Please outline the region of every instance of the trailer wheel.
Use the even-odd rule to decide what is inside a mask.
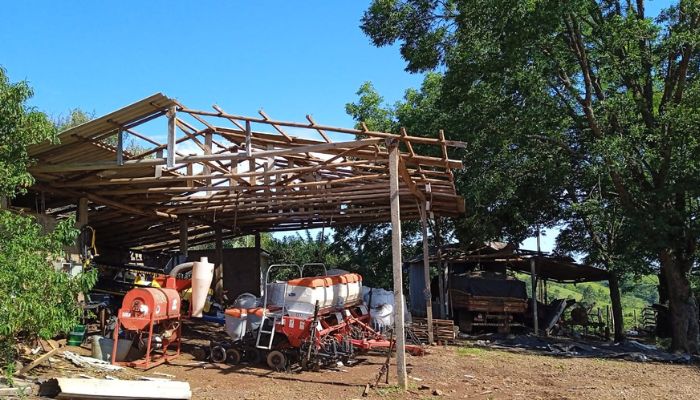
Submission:
[[[210,357],[212,362],[217,363],[223,363],[225,362],[227,358],[227,354],[225,349],[221,346],[215,346],[211,348],[211,353]]]
[[[269,367],[278,371],[286,370],[287,357],[282,352],[277,350],[272,350],[267,356],[266,360]]]
[[[229,348],[226,352],[226,358],[228,363],[234,365],[236,365],[240,363],[241,359],[241,355],[240,351],[234,348]]]

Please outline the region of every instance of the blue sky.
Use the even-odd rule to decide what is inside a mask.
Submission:
[[[364,81],[372,81],[388,103],[400,99],[405,89],[418,86],[423,77],[406,73],[397,47],[375,48],[359,28],[359,20],[370,1],[278,1],[122,1],[109,3],[100,1],[8,1],[3,3],[4,23],[0,25],[0,65],[6,68],[11,80],[28,80],[35,89],[33,105],[55,117],[66,114],[71,108],[81,108],[99,116],[159,91],[176,98],[188,107],[206,109],[216,103],[231,113],[254,115],[262,107],[273,119],[302,120],[310,112],[318,123],[350,127],[354,122],[345,114],[344,105],[356,99],[355,92]],[[647,3],[647,13],[654,16],[669,0],[653,0]],[[544,250],[551,249],[556,232],[550,232],[542,241]],[[526,241],[526,247],[535,248],[533,241]]]
[[[33,104],[52,115],[65,114],[69,108],[79,107],[100,115],[159,91],[176,98],[189,107],[205,109],[216,103],[232,113],[255,114],[261,107],[275,119],[302,120],[310,112],[320,124],[353,125],[352,121],[344,112],[344,104],[355,99],[355,92],[364,81],[373,81],[389,101],[400,99],[406,88],[419,85],[421,77],[403,72],[404,64],[396,48],[375,48],[358,27],[363,11],[368,7],[369,1],[264,1],[248,2],[122,1],[113,3],[90,1],[54,2],[15,1],[3,3],[3,14],[10,16],[0,27],[1,64],[6,68],[12,80],[28,79],[36,91]]]

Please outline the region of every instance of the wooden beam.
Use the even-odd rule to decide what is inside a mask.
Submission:
[[[121,166],[122,165],[123,165],[124,158],[123,139],[124,132],[120,129],[117,135],[117,149],[116,147],[117,155],[117,164]]]
[[[179,246],[180,254],[187,256],[188,254],[188,225],[187,216],[181,216],[177,219],[179,219]]]
[[[171,106],[167,113],[168,121],[167,144],[167,159],[165,164],[169,168],[173,168],[175,164],[175,156],[176,146],[175,142],[176,138],[176,106]]]
[[[223,304],[224,287],[223,284],[223,242],[222,229],[218,226],[215,230],[215,250],[216,262],[214,272],[214,294],[216,298],[219,303]]]
[[[273,123],[271,123],[271,126],[279,133],[289,142],[293,142],[293,138],[291,137],[283,130],[280,127]],[[259,110],[258,113],[262,116],[264,120],[271,120],[269,117],[263,110]]]
[[[373,137],[388,139],[402,139],[400,135],[377,131],[352,129],[350,128],[342,128],[316,124],[312,127],[306,124],[295,122],[267,120],[260,118],[255,118],[229,114],[223,113],[215,113],[184,108],[180,111],[195,115],[222,117],[256,123],[275,124],[279,126],[320,129],[326,131],[345,133],[356,135],[361,134]],[[418,136],[407,136],[403,139],[415,143],[430,144],[439,144],[438,140],[433,138]],[[466,147],[466,143],[459,141],[446,141],[447,146],[463,148]]]
[[[374,144],[380,141],[380,139],[364,139],[356,141],[344,142],[323,143],[312,145],[298,146],[281,149],[268,150],[255,152],[250,155],[243,155],[227,153],[223,154],[201,155],[195,155],[180,157],[176,157],[173,164],[197,163],[206,161],[223,160],[241,161],[248,160],[254,160],[257,158],[263,158],[310,152],[315,152],[322,153],[331,150],[365,147],[369,144]],[[167,165],[166,160],[154,159],[143,159],[139,160],[126,160],[122,166],[118,166],[115,162],[71,163],[61,164],[52,164],[38,165],[31,168],[31,172],[44,172],[48,173],[69,172],[75,172],[95,170],[130,168],[137,168],[146,166]]]
[[[399,178],[399,151],[397,142],[393,142],[389,144],[389,155],[391,220],[392,234],[392,258],[393,286],[395,306],[394,319],[394,328],[396,339],[396,351],[397,355],[396,360],[399,386],[403,390],[407,390],[407,380],[405,352],[404,306],[402,268],[402,243],[398,176]]]
[[[79,200],[78,207],[77,224],[77,228],[80,229],[87,225],[88,225],[88,197],[80,197]]]
[[[539,335],[539,323],[538,319],[537,298],[537,281],[536,264],[536,260],[533,256],[530,260],[531,277],[532,295],[532,311],[534,334]]]
[[[427,202],[424,201],[423,203],[419,203],[422,231],[423,255],[423,265],[424,287],[423,294],[425,299],[426,305],[427,330],[428,338],[428,344],[431,345],[434,341],[433,329],[432,300],[429,256],[428,229],[427,216]]]

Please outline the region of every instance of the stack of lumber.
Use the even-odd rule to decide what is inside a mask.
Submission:
[[[434,341],[439,342],[451,342],[455,340],[456,336],[456,331],[453,320],[433,319],[433,327]],[[427,343],[428,339],[428,328],[427,319],[423,318],[413,318],[411,328],[417,338],[423,342]]]

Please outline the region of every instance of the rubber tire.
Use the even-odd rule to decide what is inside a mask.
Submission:
[[[227,354],[225,349],[221,346],[215,346],[211,348],[211,352],[210,357],[211,361],[215,363],[223,363],[225,362],[227,358]]]
[[[269,367],[277,371],[281,371],[286,370],[287,358],[282,351],[274,350],[269,352],[266,358],[266,362]]]
[[[234,348],[229,348],[226,352],[226,359],[228,364],[236,365],[240,363],[242,358],[241,352],[238,350]]]

